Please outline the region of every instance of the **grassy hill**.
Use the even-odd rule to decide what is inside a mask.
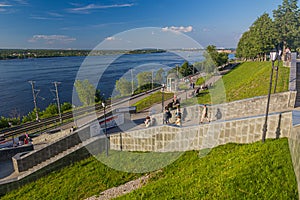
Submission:
[[[209,91],[205,91],[200,94],[198,100],[199,103],[205,103],[214,104],[239,100],[252,97],[259,96],[267,95],[268,93],[269,84],[271,68],[271,62],[246,62],[239,65],[233,70],[227,74],[223,76],[222,80],[218,81],[215,85],[214,88]],[[278,79],[276,92],[282,92],[288,90],[289,80],[289,76],[290,68],[281,66],[283,65],[281,64],[278,71]],[[273,87],[275,82],[275,72],[274,70],[273,79]]]
[[[155,174],[148,184],[142,188],[119,199],[278,199],[298,199],[297,185],[289,152],[288,140],[285,138],[277,140],[268,140],[263,144],[259,142],[251,144],[228,144],[217,147],[213,149],[204,157],[203,151],[190,151],[185,153],[176,161]],[[132,174],[118,171],[108,168],[97,160],[91,157],[59,171],[51,173],[47,176],[25,186],[2,197],[1,199],[26,199],[30,200],[39,199],[83,199],[94,195],[98,195],[105,189],[119,185],[136,178],[142,174]],[[113,161],[115,159],[113,153],[111,153]],[[123,152],[125,157],[127,153]],[[121,154],[115,154],[117,157]]]
[[[277,140],[269,140],[264,144],[258,142],[251,144],[228,144],[214,148],[206,157],[200,157],[198,151],[187,152],[175,162],[162,170],[159,174],[152,178],[146,186],[118,199],[200,199],[274,199],[279,200],[294,199],[298,199],[297,185],[289,152],[288,143],[287,139],[281,139]]]

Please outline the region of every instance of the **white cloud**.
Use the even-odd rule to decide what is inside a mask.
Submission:
[[[175,26],[171,26],[169,27],[165,27],[161,29],[164,31],[170,31],[181,32],[188,33],[186,32],[191,32],[193,29],[193,27],[191,26],[184,27],[184,26],[177,27]]]
[[[47,14],[53,17],[63,17],[63,15],[59,13],[53,12],[47,12]]]
[[[91,10],[103,9],[114,8],[131,7],[135,4],[118,4],[106,5],[102,5],[90,4],[88,5],[75,8],[71,8],[67,10],[70,12],[77,13],[82,13],[86,14],[90,13]]]
[[[11,7],[12,5],[1,3],[0,2],[0,7]]]
[[[108,37],[104,39],[107,41],[112,41],[117,39],[114,37]]]
[[[72,42],[76,40],[76,38],[74,38],[64,35],[35,35],[27,41],[31,42],[44,41],[48,44],[61,43],[68,43]]]
[[[14,0],[17,4],[25,5],[29,5],[28,4],[27,0]]]

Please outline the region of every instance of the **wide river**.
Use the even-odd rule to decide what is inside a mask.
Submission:
[[[50,58],[28,59],[0,60],[0,116],[11,117],[18,115],[23,116],[34,109],[32,89],[29,81],[34,81],[34,86],[37,97],[37,106],[42,110],[52,103],[56,103],[55,96],[55,88],[53,82],[61,82],[58,86],[58,92],[61,103],[66,102],[71,102],[76,105],[78,101],[72,101],[73,86],[76,79],[88,79],[107,97],[111,96],[115,86],[115,82],[121,77],[125,77],[129,80],[136,77],[136,75],[142,71],[153,71],[154,75],[156,71],[160,68],[167,70],[176,66],[181,66],[186,59],[190,64],[203,59],[201,52],[168,52],[164,53],[119,55],[112,55],[85,57],[56,57]]]

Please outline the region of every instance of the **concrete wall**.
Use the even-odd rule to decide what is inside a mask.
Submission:
[[[62,152],[67,150],[72,147],[90,138],[90,130],[89,126],[84,128],[80,129],[72,134],[68,135],[61,139],[48,145],[45,147],[38,150],[35,150],[31,152],[26,154],[22,154],[22,153],[16,155],[12,158],[15,172],[22,172],[27,170],[49,159]]]
[[[291,132],[292,132],[291,136],[289,139],[289,144],[291,156],[293,164],[294,170],[298,185],[298,193],[300,190],[300,127],[299,125],[294,127],[293,127]],[[300,200],[300,196],[299,194],[299,198]]]
[[[209,114],[209,118],[214,120],[218,107],[222,114],[222,120],[226,120],[245,117],[261,115],[265,114],[266,110],[267,100],[267,96],[259,96],[261,97],[256,97],[238,101],[210,106],[208,106]],[[270,101],[269,113],[275,112],[279,112],[293,109],[295,104],[296,95],[296,91],[290,91],[292,92],[287,92],[272,94]],[[191,121],[200,122],[200,105],[190,106],[191,107],[182,108],[181,111],[183,114],[183,121]],[[162,125],[163,119],[163,114],[156,114],[151,116],[156,121],[157,125]],[[174,111],[172,116],[175,116]]]
[[[32,144],[26,144],[28,145],[24,145],[16,147],[0,149],[0,161],[4,161],[9,160],[14,156],[19,153],[24,152],[33,151],[34,149]]]
[[[178,128],[173,126],[167,125],[152,127],[142,130],[122,133],[110,136],[110,148],[115,150],[138,151],[144,151],[167,152],[178,151],[197,150],[214,147],[231,142],[238,143],[249,143],[261,140],[262,136],[262,130],[265,119],[263,115],[258,117],[253,117],[237,120],[231,120],[220,122],[213,122],[209,124],[191,126]],[[289,137],[290,135],[292,116],[291,112],[287,112],[282,114],[278,113],[269,115],[268,122],[267,138],[285,137]]]

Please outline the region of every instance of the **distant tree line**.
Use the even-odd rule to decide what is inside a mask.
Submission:
[[[56,49],[58,50],[50,49],[0,49],[0,60],[7,59],[17,59],[34,58],[53,57],[57,57],[76,56],[85,56],[89,55],[90,51],[91,50],[62,50]]]
[[[53,49],[0,49],[0,60],[11,59],[18,59],[35,58],[56,57],[82,56],[95,56],[104,55],[125,54],[138,54],[157,53],[162,53],[167,51],[160,49],[154,49],[132,50],[80,50],[75,50]]]
[[[279,5],[277,9],[273,11],[273,19],[266,13],[262,14],[250,27],[249,30],[244,33],[240,39],[236,51],[236,57],[249,60],[267,60],[267,54],[274,48],[283,50],[284,55],[287,48],[288,48],[294,51],[299,50],[300,44],[300,14],[299,9],[297,5],[298,0],[283,0],[282,5]]]

